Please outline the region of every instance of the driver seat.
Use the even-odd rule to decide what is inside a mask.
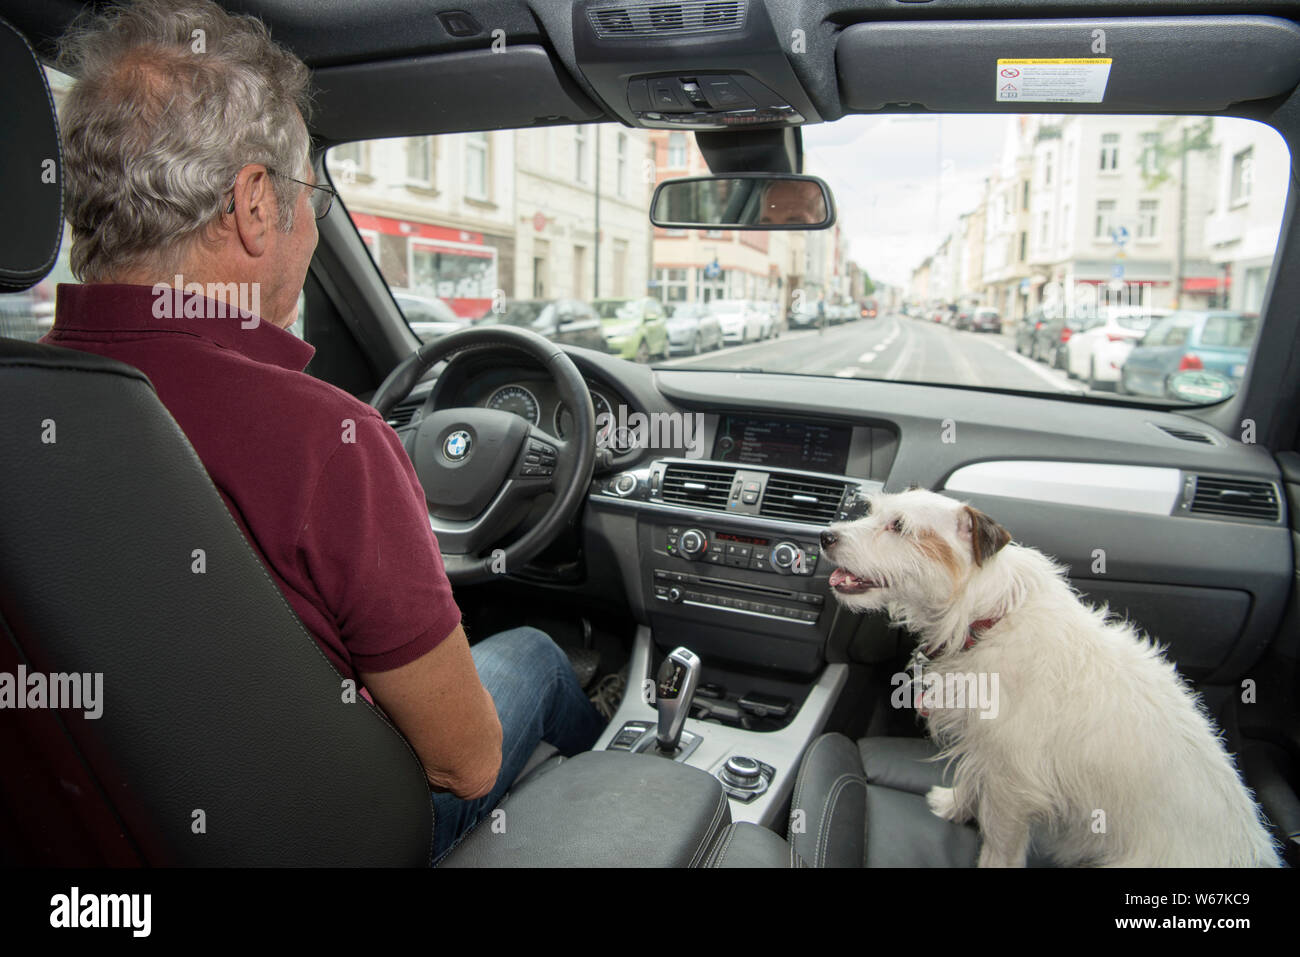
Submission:
[[[0,583],[0,672],[15,676],[22,705],[0,710],[0,865],[429,866],[434,814],[422,766],[405,738],[362,696],[345,696],[341,677],[292,611],[237,525],[192,448],[141,372],[120,362],[57,347],[0,338]],[[0,291],[23,291],[42,279],[56,260],[62,225],[62,171],[57,121],[42,68],[22,34],[0,19],[0,61],[10,64],[0,85],[6,105],[0,173],[11,188],[0,193],[0,221],[25,225],[0,234]],[[51,675],[78,676],[87,693],[75,707],[41,707],[34,686]],[[57,174],[51,183],[40,181],[51,157]]]

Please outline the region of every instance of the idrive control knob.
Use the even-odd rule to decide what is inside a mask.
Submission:
[[[727,784],[740,788],[756,788],[761,782],[761,774],[758,762],[752,758],[741,756],[732,756],[727,760],[722,775]]]

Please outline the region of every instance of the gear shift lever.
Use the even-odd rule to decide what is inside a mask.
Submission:
[[[681,735],[699,680],[701,665],[699,657],[684,647],[678,647],[667,656],[657,673],[656,701],[658,716],[657,742],[660,752],[671,756],[676,752]]]

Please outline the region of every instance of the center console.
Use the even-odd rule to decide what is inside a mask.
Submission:
[[[870,493],[881,490],[896,447],[897,435],[890,429],[831,420],[803,421],[761,415],[704,413],[693,449],[710,457],[663,457],[593,482],[586,517],[593,553],[619,574],[638,623],[624,700],[595,749],[682,763],[707,772],[728,796],[732,819],[782,831],[800,759],[824,726],[847,680],[847,665],[827,661],[827,647],[837,610],[827,580],[832,569],[820,554],[819,535],[828,525],[860,516]],[[678,736],[662,725],[664,680],[673,658],[698,660],[690,679],[696,685]]]

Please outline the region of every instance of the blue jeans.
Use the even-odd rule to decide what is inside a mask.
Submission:
[[[520,627],[493,635],[470,648],[480,679],[494,700],[503,732],[501,770],[492,792],[481,798],[466,801],[446,792],[431,795],[435,816],[433,865],[448,853],[459,839],[501,800],[541,741],[549,742],[567,757],[590,749],[607,724],[585,695],[566,655],[547,634],[533,627]]]

